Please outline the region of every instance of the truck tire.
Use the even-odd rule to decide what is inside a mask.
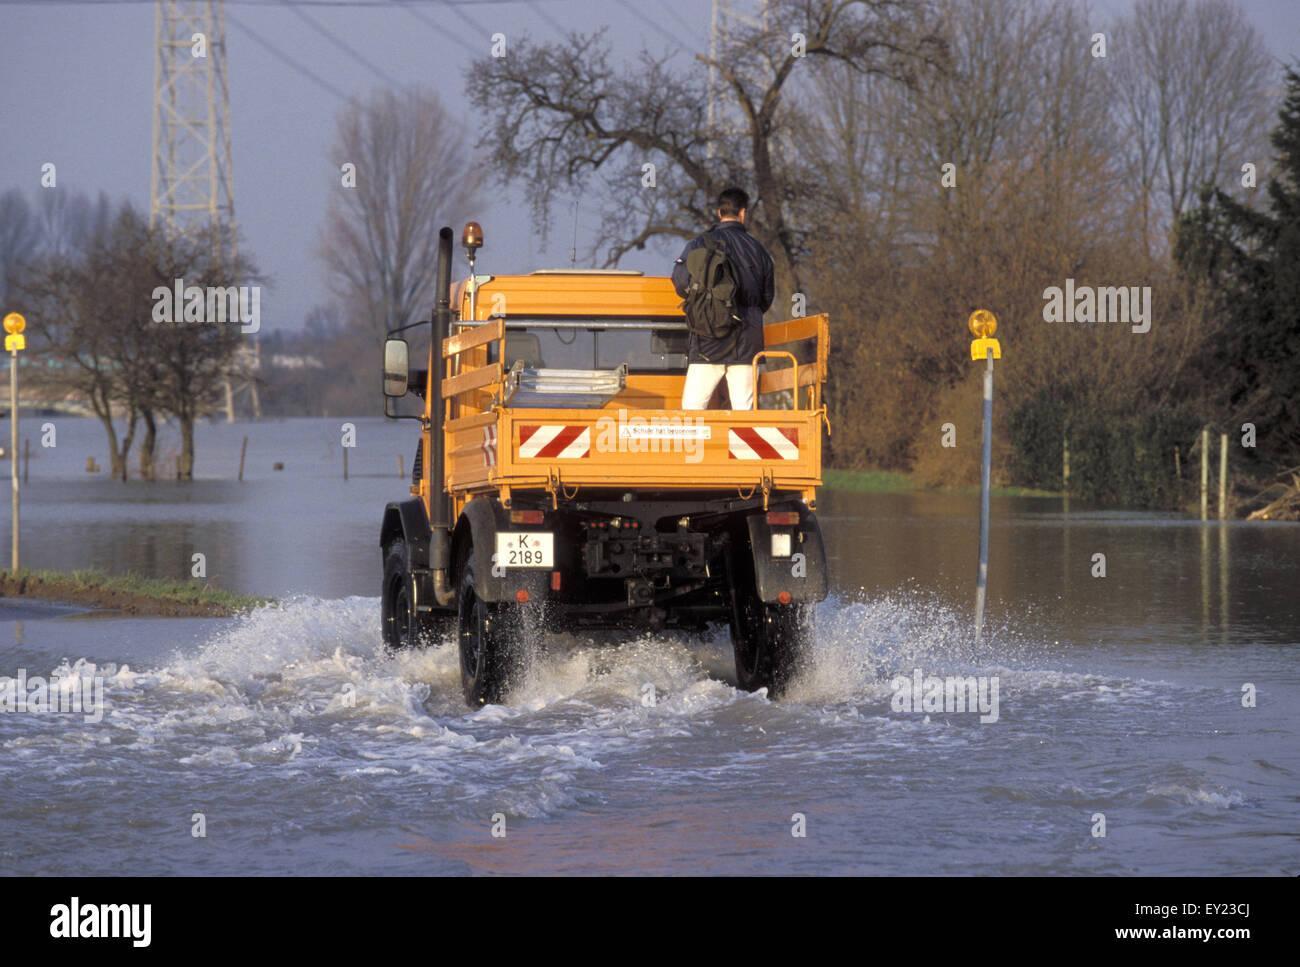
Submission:
[[[781,698],[795,676],[805,664],[811,640],[812,606],[799,604],[782,605],[765,603],[759,597],[751,554],[746,550],[740,550],[733,572],[730,627],[738,684],[742,690],[753,691],[765,687],[772,698]]]
[[[390,542],[385,549],[381,609],[383,638],[385,645],[393,649],[410,647],[417,642],[419,626],[411,597],[411,580],[408,562],[408,553],[405,540],[399,539]]]
[[[476,594],[475,574],[476,562],[474,552],[471,545],[459,569],[457,625],[462,683],[465,700],[473,708],[501,701],[522,670],[521,649],[516,632],[518,606],[511,602],[486,602]]]

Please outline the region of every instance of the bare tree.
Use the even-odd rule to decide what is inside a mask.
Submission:
[[[129,205],[123,205],[106,229],[93,231],[76,251],[45,255],[21,274],[16,295],[33,318],[33,351],[60,364],[45,370],[45,384],[86,400],[104,428],[108,439],[113,476],[126,480],[128,456],[142,417],[151,436],[157,415],[165,413],[178,418],[183,445],[177,477],[188,480],[193,474],[195,420],[209,408],[242,335],[237,323],[155,321],[158,288],[171,292],[179,279],[189,288],[224,287],[223,275],[203,248],[186,238],[168,239],[162,231],[150,229],[146,220]],[[245,255],[233,275],[245,282],[257,281],[257,271]],[[145,476],[151,475],[152,452],[141,455]],[[120,436],[115,421],[125,420],[125,430]]]
[[[466,76],[471,100],[493,123],[483,139],[503,180],[521,182],[544,223],[552,201],[563,192],[585,192],[595,174],[603,180],[603,231],[592,252],[604,250],[604,265],[616,264],[622,255],[654,239],[691,237],[713,219],[712,207],[720,190],[733,182],[752,188],[751,229],[774,255],[779,300],[799,287],[799,269],[809,225],[801,219],[800,201],[810,188],[802,152],[785,150],[791,133],[783,96],[809,60],[835,60],[862,74],[880,74],[906,83],[943,60],[943,48],[930,23],[931,4],[922,0],[775,0],[767,5],[764,21],[731,35],[714,57],[698,53],[696,65],[682,66],[669,54],[658,58],[644,51],[637,63],[617,71],[609,62],[609,47],[601,32],[589,35],[572,34],[562,43],[516,42],[504,58],[484,57],[471,65]],[[716,72],[724,105],[710,126],[708,71]],[[655,164],[653,191],[643,178]]]
[[[39,253],[39,236],[37,227],[30,207],[18,189],[11,189],[0,195],[0,313],[7,312],[16,307],[8,306],[8,295],[10,287],[15,281],[23,263],[36,257]]]
[[[1262,184],[1269,123],[1277,107],[1278,70],[1264,43],[1239,6],[1225,0],[1136,0],[1131,14],[1118,23],[1108,57],[1117,120],[1125,135],[1121,143],[1138,188],[1146,249],[1166,251],[1166,235],[1203,186],[1226,188],[1237,182],[1244,162],[1256,163]]]
[[[102,192],[93,200],[86,194],[56,187],[39,189],[34,214],[39,233],[41,253],[53,255],[67,255],[78,250],[91,239],[101,235],[107,228],[113,216],[112,207],[106,195]]]
[[[235,364],[235,355],[245,340],[239,322],[208,318],[201,322],[158,323],[151,316],[148,331],[132,326],[128,333],[145,340],[123,339],[122,356],[137,360],[128,370],[139,382],[129,389],[143,412],[160,411],[178,420],[181,439],[177,479],[192,480],[195,454],[194,431],[198,418],[212,411]],[[185,283],[207,291],[206,307],[214,307],[213,290],[233,292],[237,281],[240,288],[265,281],[247,250],[241,250],[236,264],[223,263],[210,251],[208,240],[201,236],[168,238],[159,231],[136,225],[133,230],[143,235],[144,255],[123,269],[123,273],[133,270],[150,294],[183,278]],[[133,300],[145,288],[138,283],[130,289]],[[146,419],[146,430],[152,430],[152,423]],[[151,294],[150,310],[155,307]]]
[[[830,440],[837,463],[908,469],[932,440],[935,414],[949,421],[974,369],[963,355],[963,321],[977,305],[994,309],[1003,320],[1003,337],[1013,340],[1018,364],[1016,380],[1003,388],[1004,411],[1036,393],[1113,395],[1173,332],[1165,330],[1129,345],[1085,331],[1069,332],[1042,324],[1042,291],[1071,277],[1131,283],[1130,212],[1119,200],[1125,173],[1113,149],[1106,86],[1088,49],[1088,20],[1076,0],[943,0],[938,4],[950,66],[903,86],[824,64],[799,103],[799,143],[812,162],[821,208],[804,278],[810,305],[831,310],[837,344],[827,398],[836,432]]]
[[[44,255],[61,255],[77,251],[95,234],[104,230],[111,217],[111,206],[103,192],[94,201],[86,194],[62,188],[41,188],[36,191],[36,205],[30,205],[18,189],[11,189],[0,196],[0,300],[4,300],[6,288],[16,282],[23,264],[32,262]]]
[[[431,306],[438,231],[442,225],[462,220],[481,203],[482,170],[471,160],[461,124],[446,111],[436,93],[414,87],[400,92],[382,91],[365,103],[355,98],[340,115],[331,159],[342,170],[334,187],[320,249],[336,296],[378,336],[410,320]]]
[[[28,265],[15,287],[14,299],[22,304],[32,324],[31,355],[52,364],[37,369],[32,377],[36,385],[86,401],[104,428],[109,446],[111,477],[127,479],[127,460],[138,422],[138,412],[125,397],[122,373],[112,345],[119,336],[113,332],[111,322],[119,321],[108,307],[111,300],[105,277],[93,269],[86,260],[67,256],[47,255]],[[120,436],[115,421],[125,419],[126,429]]]

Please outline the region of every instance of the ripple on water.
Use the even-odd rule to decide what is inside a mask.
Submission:
[[[735,689],[727,635],[649,634],[610,648],[581,639],[560,639],[541,649],[508,703],[469,711],[461,701],[458,658],[452,646],[392,654],[379,642],[376,599],[291,599],[232,620],[200,648],[144,670],[77,660],[54,669],[60,676],[102,676],[108,705],[102,728],[59,717],[0,717],[0,748],[10,754],[5,786],[35,757],[45,765],[56,798],[81,799],[88,783],[112,782],[113,808],[137,809],[200,791],[216,811],[251,822],[269,809],[298,834],[407,822],[473,824],[497,812],[519,818],[570,817],[625,796],[638,801],[706,789],[724,811],[810,785],[837,802],[871,802],[896,824],[930,811],[941,827],[957,811],[994,808],[999,818],[1034,809],[1033,823],[1069,827],[1092,808],[1143,802],[1223,812],[1252,804],[1240,791],[1203,774],[1163,776],[1121,763],[1098,764],[1095,750],[1149,736],[1178,736],[1186,706],[1220,696],[1208,689],[1063,666],[1033,629],[1002,626],[975,642],[965,617],[920,594],[902,593],[866,601],[838,595],[819,607],[812,665],[780,703]],[[892,709],[892,680],[921,674],[997,677],[1002,714],[997,725],[981,725],[973,714],[902,714]]]

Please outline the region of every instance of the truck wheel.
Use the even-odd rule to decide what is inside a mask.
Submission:
[[[418,627],[411,597],[411,584],[405,540],[395,540],[389,544],[385,550],[381,608],[383,637],[384,643],[389,647],[395,649],[410,647],[416,643]]]
[[[811,607],[799,604],[783,605],[765,603],[759,597],[751,560],[740,562],[733,582],[730,626],[738,683],[741,690],[752,691],[766,687],[773,698],[780,698],[805,662],[811,635]]]
[[[500,702],[520,671],[519,650],[510,636],[517,622],[511,620],[517,608],[513,603],[484,601],[476,594],[475,575],[475,556],[471,547],[461,566],[458,593],[458,635],[462,683],[465,699],[472,708]]]

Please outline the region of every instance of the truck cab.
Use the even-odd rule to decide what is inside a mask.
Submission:
[[[428,367],[411,370],[406,342],[392,337],[385,351],[385,394],[397,398],[413,390],[425,400],[411,499],[387,505],[381,529],[383,630],[390,647],[412,646],[450,632],[459,647],[465,700],[472,706],[501,701],[523,673],[529,636],[582,629],[730,628],[740,687],[781,693],[807,656],[813,605],[827,595],[825,556],[815,512],[825,411],[821,398],[829,347],[825,314],[765,325],[753,409],[681,410],[689,331],[670,279],[625,271],[559,270],[500,276],[473,274],[474,223],[465,233],[472,275],[450,285],[451,229],[442,229],[437,297]]]

